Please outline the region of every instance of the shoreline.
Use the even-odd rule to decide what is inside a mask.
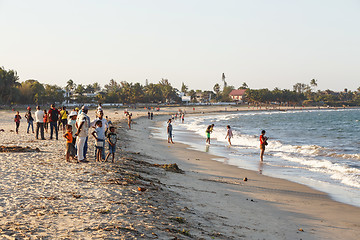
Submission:
[[[181,239],[355,239],[360,233],[358,224],[359,208],[333,201],[326,194],[302,185],[280,179],[260,175],[252,171],[233,167],[214,160],[216,156],[190,149],[187,145],[179,143],[168,145],[164,135],[164,140],[155,139],[152,135],[152,126],[162,123],[162,118],[166,119],[168,114],[176,112],[176,109],[163,110],[156,115],[153,121],[147,119],[147,111],[133,111],[134,121],[132,129],[128,131],[126,120],[121,111],[116,109],[104,111],[118,127],[117,132],[120,139],[117,149],[116,163],[95,163],[93,159],[93,141],[89,150],[90,163],[82,164],[66,164],[64,157],[64,141],[36,141],[33,134],[24,134],[26,122],[22,122],[20,134],[8,133],[14,126],[11,112],[2,115],[2,145],[14,144],[25,147],[39,148],[41,152],[17,153],[1,153],[0,173],[2,178],[0,201],[2,235],[21,238],[29,237],[58,238],[166,239],[176,238]],[[170,172],[155,164],[174,164],[175,162],[185,174]],[[249,181],[242,181],[245,176]],[[145,191],[139,191],[139,186]]]
[[[192,174],[203,174],[202,178],[194,178],[188,186],[194,185],[194,181],[209,182],[216,185],[236,186],[240,186],[241,189],[236,188],[231,190],[240,193],[246,193],[247,199],[254,198],[259,202],[269,205],[266,211],[272,211],[274,207],[278,209],[275,214],[283,213],[298,223],[299,228],[297,230],[301,228],[305,231],[305,227],[315,239],[329,239],[344,238],[345,235],[350,239],[356,237],[360,232],[359,226],[357,224],[357,217],[360,213],[360,208],[333,200],[328,194],[314,189],[305,185],[282,179],[260,175],[256,172],[235,167],[213,160],[213,158],[221,158],[206,153],[193,150],[190,146],[177,142],[173,145],[167,146],[165,136],[163,142],[157,139],[151,138],[156,144],[160,144],[166,156],[170,156],[179,161],[179,167]],[[179,187],[187,181],[183,180],[174,185]],[[341,227],[347,230],[347,235],[337,229]],[[246,177],[250,180],[245,182],[241,179]],[[146,122],[147,118],[143,118],[138,121]],[[224,193],[224,196],[230,196],[232,193]],[[287,236],[295,236],[294,232]],[[206,208],[201,211],[210,211]],[[197,170],[194,173],[193,167]],[[344,214],[346,217],[339,217]]]

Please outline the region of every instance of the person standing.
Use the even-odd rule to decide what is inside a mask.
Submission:
[[[41,110],[39,105],[36,107],[37,111],[35,113],[36,131],[36,139],[38,139],[39,131],[40,129],[41,136],[41,140],[45,140],[44,135],[44,121],[43,123],[44,117],[44,111]]]
[[[225,139],[228,138],[229,145],[231,146],[232,144],[231,143],[231,139],[233,136],[233,135],[230,125],[227,125],[227,133]]]
[[[48,128],[49,118],[46,110],[44,110],[44,118],[43,116],[44,129],[46,132],[47,133],[48,132]]]
[[[265,136],[266,131],[264,130],[262,130],[260,137],[260,147],[261,151],[260,156],[260,161],[263,161],[263,157],[265,150],[265,146],[269,144],[267,143],[268,137]]]
[[[112,163],[116,162],[115,161],[115,154],[116,148],[117,136],[115,132],[115,128],[112,126],[108,129],[110,129],[110,131],[107,135],[107,141],[109,145],[109,152],[106,157],[105,162],[106,162],[111,154],[112,154]]]
[[[68,123],[67,124],[72,126],[72,136],[73,140],[72,142],[75,150],[76,142],[76,137],[75,135],[77,130],[76,125],[77,113],[76,111],[72,111],[69,115],[68,119]]]
[[[55,129],[56,139],[57,141],[58,139],[58,128],[57,124],[59,117],[59,111],[56,109],[54,104],[52,104],[50,110],[49,109],[48,114],[50,125],[50,139],[54,138],[53,137],[53,132]]]
[[[76,142],[77,148],[77,152],[78,160],[81,162],[87,162],[87,161],[84,156],[84,150],[85,142],[88,136],[88,132],[90,124],[89,117],[87,116],[88,110],[87,106],[83,106],[81,112],[78,116],[76,124],[77,128],[77,132],[75,134],[77,137]]]
[[[99,131],[101,135],[105,136],[109,126],[108,123],[108,121],[103,117],[104,115],[103,110],[98,110],[97,114],[97,118],[93,121],[91,122],[90,126],[95,128],[99,128],[100,129],[96,131]],[[101,156],[104,161],[105,159],[105,141],[103,141],[104,146],[101,152]],[[100,127],[98,126],[96,126],[96,124],[98,121],[102,121],[100,122],[102,123]],[[96,148],[95,150],[95,154],[97,154]],[[104,138],[105,140],[105,137]]]
[[[66,108],[67,107],[63,106],[61,112],[60,110],[61,123],[63,131],[64,133],[65,131],[65,129],[67,124],[68,112],[67,113]]]
[[[17,111],[15,117],[14,116],[14,121],[16,124],[16,132],[18,135],[18,130],[20,125],[21,115],[20,117],[19,111]]]
[[[173,137],[172,132],[173,128],[172,130],[172,123],[171,125],[172,119],[169,119],[167,123],[167,129],[168,139],[168,143],[170,143],[174,144],[172,137]]]
[[[28,110],[26,114],[25,113],[25,117],[27,120],[28,125],[27,129],[27,133],[29,133],[29,129],[31,125],[32,131],[33,134],[34,132],[33,122],[34,120],[31,113],[31,108],[29,107],[26,109]]]
[[[129,129],[131,129],[132,115],[132,113],[129,113],[128,116],[128,125]]]

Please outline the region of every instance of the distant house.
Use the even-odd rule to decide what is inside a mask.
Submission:
[[[246,91],[246,89],[241,89],[235,90],[235,89],[231,91],[229,95],[231,99],[235,101],[239,101],[241,102],[243,101],[243,97]]]

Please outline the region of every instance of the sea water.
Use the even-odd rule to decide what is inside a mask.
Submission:
[[[330,110],[264,111],[255,111],[214,114],[206,114],[195,116],[186,115],[184,124],[178,119],[173,124],[174,141],[187,144],[196,150],[205,151],[225,158],[227,160],[219,159],[225,163],[238,167],[256,171],[260,174],[281,178],[307,185],[313,188],[327,193],[335,200],[360,207],[360,140],[359,136],[360,130],[360,109],[332,109]],[[266,130],[266,134],[269,138],[264,157],[264,162],[260,162],[259,136],[262,130]],[[206,134],[205,130],[209,124],[215,124],[211,139],[211,145],[205,145]],[[226,138],[226,125],[230,125],[233,132],[232,146],[228,146]],[[166,138],[165,123],[158,137]]]

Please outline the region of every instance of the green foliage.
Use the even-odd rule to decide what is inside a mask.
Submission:
[[[17,101],[19,90],[16,88],[21,84],[18,82],[19,78],[17,75],[16,71],[12,70],[6,70],[2,67],[0,67],[0,102],[3,104],[8,104]]]

